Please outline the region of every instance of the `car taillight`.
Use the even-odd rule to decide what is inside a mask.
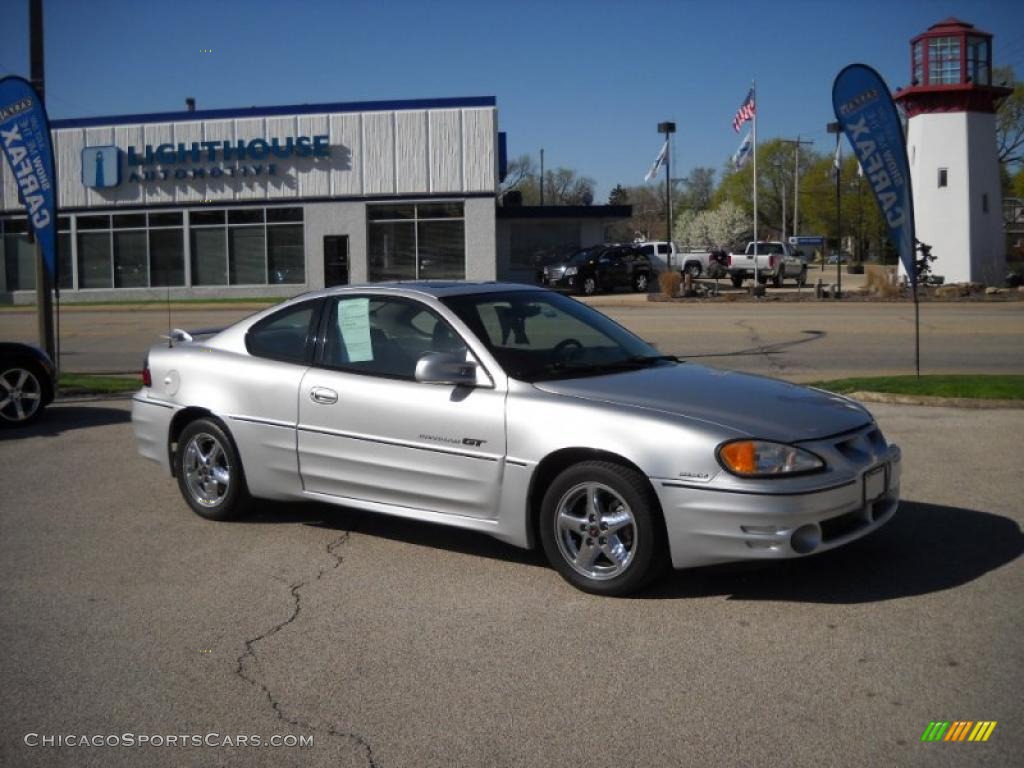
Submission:
[[[726,256],[726,260],[727,266],[732,266],[732,255],[731,253]]]
[[[148,387],[152,387],[152,379],[150,370],[148,366],[148,357],[144,362],[144,366],[142,370],[141,375],[143,386]]]
[[[772,255],[769,259],[769,264],[770,268],[775,268],[778,263],[778,255]]]

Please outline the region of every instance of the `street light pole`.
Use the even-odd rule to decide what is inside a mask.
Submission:
[[[781,139],[782,143],[791,144],[795,145],[794,178],[794,202],[793,225],[792,231],[794,236],[799,236],[799,228],[798,224],[799,220],[799,167],[800,145],[811,145],[815,142],[812,140],[804,140],[798,135],[796,139]]]
[[[837,283],[836,298],[842,298],[841,278],[842,274],[842,246],[841,223],[841,200],[840,195],[841,173],[841,165],[839,161],[839,154],[842,129],[839,122],[830,122],[827,126],[827,132],[836,134],[835,177],[836,181],[835,192],[835,200],[837,223]]]
[[[672,231],[671,175],[671,151],[666,151],[665,159],[666,171],[666,203],[667,237],[668,251],[666,254],[666,266],[668,271],[671,271],[671,262],[673,246]],[[662,122],[658,124],[658,132],[664,134],[666,145],[668,145],[670,134],[676,133],[676,126],[675,122]]]

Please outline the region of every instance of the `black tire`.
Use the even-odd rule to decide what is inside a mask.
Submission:
[[[540,515],[540,538],[549,563],[572,585],[583,591],[598,595],[621,596],[636,592],[664,571],[669,562],[663,522],[656,498],[647,479],[632,469],[607,461],[585,461],[569,467],[556,477],[544,494]],[[591,514],[591,488],[598,500],[596,513]]]
[[[0,428],[10,428],[26,426],[37,420],[42,414],[46,404],[49,400],[46,374],[38,364],[30,360],[17,360],[0,363]]]
[[[225,521],[237,518],[246,512],[251,501],[237,449],[223,425],[213,419],[202,418],[191,422],[184,428],[178,439],[174,460],[179,489],[189,506],[200,516],[210,520]]]
[[[802,267],[798,277],[798,286],[803,287],[807,286],[807,269],[806,265]]]
[[[638,272],[633,279],[633,288],[635,292],[642,293],[647,293],[649,286],[649,275],[645,272]]]
[[[580,290],[583,295],[590,296],[597,293],[597,282],[596,277],[592,276],[584,277],[581,281]]]
[[[776,274],[773,278],[772,283],[775,288],[782,288],[784,283],[784,276],[783,267],[780,266]]]
[[[743,284],[744,280],[744,276],[737,274],[730,275],[731,282],[734,288],[741,288]]]
[[[689,262],[684,268],[684,273],[688,274],[695,279],[700,277],[702,273],[701,263],[697,262]]]

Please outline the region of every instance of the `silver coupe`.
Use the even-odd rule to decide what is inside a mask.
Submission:
[[[353,286],[301,295],[204,338],[176,330],[170,343],[150,349],[132,415],[139,451],[174,476],[187,503],[202,517],[222,521],[243,513],[252,499],[313,500],[480,531],[520,547],[541,546],[553,567],[573,585],[589,592],[618,596],[636,591],[664,570],[740,560],[792,558],[822,552],[864,536],[891,519],[899,501],[901,450],[886,441],[868,410],[846,397],[753,375],[717,370],[667,357],[593,308],[549,290],[513,284],[420,282]]]

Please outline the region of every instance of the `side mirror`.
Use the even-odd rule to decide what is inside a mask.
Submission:
[[[436,352],[428,352],[418,359],[415,371],[415,378],[418,382],[434,384],[462,386],[477,386],[477,365],[473,362],[467,362],[464,358],[453,354]]]

